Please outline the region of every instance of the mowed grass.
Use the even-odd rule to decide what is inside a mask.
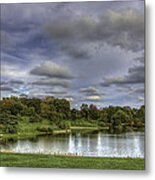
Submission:
[[[52,155],[36,154],[28,154],[8,153],[0,153],[0,166],[3,167],[28,167],[49,168],[72,168],[93,169],[103,169],[118,170],[116,169],[123,170],[143,170],[145,169],[144,164],[144,159],[140,158],[111,158],[93,157],[89,157],[69,156],[56,156]]]

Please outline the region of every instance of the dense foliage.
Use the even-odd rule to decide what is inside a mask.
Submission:
[[[80,109],[71,109],[69,101],[63,99],[59,99],[52,97],[47,97],[43,99],[31,98],[25,98],[12,97],[8,98],[3,98],[0,102],[0,129],[1,133],[8,133],[13,134],[19,132],[18,126],[21,122],[29,124],[33,125],[34,124],[38,123],[40,124],[39,128],[37,125],[37,131],[46,132],[50,131],[55,128],[60,129],[68,129],[72,126],[89,126],[106,127],[106,126],[115,128],[116,127],[131,127],[131,128],[144,126],[145,118],[145,108],[143,104],[139,109],[128,107],[111,106],[104,108],[98,109],[95,105],[91,104],[92,105],[82,104]],[[40,126],[43,124],[45,126]],[[30,129],[30,127],[27,128]]]

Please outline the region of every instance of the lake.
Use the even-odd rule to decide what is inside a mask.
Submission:
[[[91,132],[83,134],[79,132],[74,133],[60,135],[40,136],[35,139],[22,140],[18,140],[17,142],[11,142],[7,145],[2,145],[1,148],[3,150],[10,150],[15,152],[24,153],[39,153],[66,154],[70,154],[86,156],[111,157],[140,157],[144,158],[144,132],[129,132],[118,134],[112,134],[101,132]]]

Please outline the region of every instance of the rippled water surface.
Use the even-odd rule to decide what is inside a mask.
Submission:
[[[47,136],[38,137],[36,140],[17,140],[19,141],[12,143],[8,143],[10,144],[0,147],[3,149],[11,150],[16,152],[41,153],[51,153],[68,154],[68,153],[86,156],[91,156],[114,157],[144,157],[144,133],[142,132],[134,132],[118,134],[111,134],[99,132],[95,132],[97,133],[89,133],[85,134],[77,133],[67,135]]]

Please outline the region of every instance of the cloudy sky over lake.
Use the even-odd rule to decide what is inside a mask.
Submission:
[[[96,103],[99,107],[113,105],[128,106],[138,107],[144,103],[144,1],[138,0],[133,1],[90,2],[64,3],[11,4],[1,4],[1,96],[4,97],[13,95],[20,96],[24,94],[30,97],[37,97],[52,96],[69,99],[73,107],[78,107],[83,103]]]

